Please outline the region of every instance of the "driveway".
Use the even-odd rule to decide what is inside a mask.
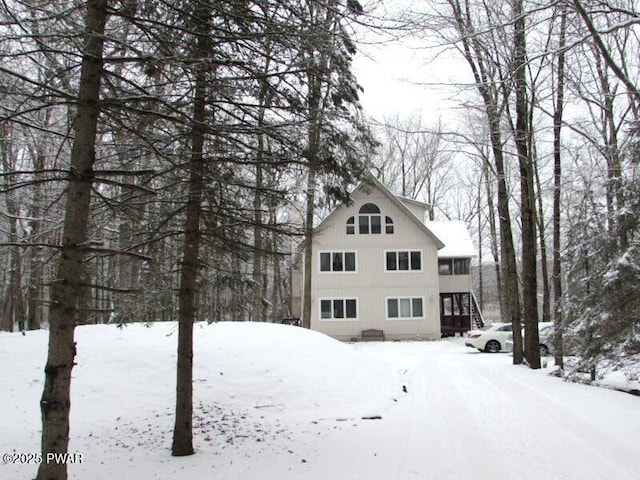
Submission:
[[[523,366],[513,366],[510,354],[483,354],[462,345],[460,339],[427,343],[365,344],[356,347],[395,362],[407,369],[407,398],[374,427],[367,425],[368,433],[355,428],[352,434],[364,433],[363,438],[350,440],[355,444],[362,444],[361,455],[381,453],[389,464],[375,462],[383,471],[371,469],[369,478],[490,479],[517,479],[616,480],[640,478],[640,398],[615,391],[564,382],[541,371],[533,371]],[[377,436],[380,444],[370,440]]]

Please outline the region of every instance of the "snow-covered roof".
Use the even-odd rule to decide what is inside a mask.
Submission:
[[[462,221],[427,221],[426,224],[427,228],[433,232],[443,242],[445,246],[438,251],[438,257],[444,258],[455,257],[473,257],[477,256],[476,250],[471,240],[466,224]]]
[[[410,203],[421,207],[425,209],[425,210],[429,210],[431,207],[431,205],[427,203],[421,201],[406,197],[398,195],[395,196],[401,201],[406,203]]]

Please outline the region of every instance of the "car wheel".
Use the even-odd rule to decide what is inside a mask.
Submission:
[[[540,355],[542,356],[546,356],[550,354],[549,349],[546,345],[542,344],[540,344]]]
[[[485,346],[485,352],[492,353],[496,353],[501,351],[501,347],[500,343],[496,340],[489,340]]]

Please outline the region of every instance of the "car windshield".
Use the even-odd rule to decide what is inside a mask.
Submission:
[[[488,330],[494,326],[491,324],[487,324],[489,325],[485,325],[479,328],[478,330],[484,331]]]

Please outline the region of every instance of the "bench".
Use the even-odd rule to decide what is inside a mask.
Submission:
[[[375,341],[379,340],[384,341],[385,339],[384,333],[382,330],[374,329],[367,329],[369,330],[365,330],[361,331],[361,336],[363,341]]]
[[[301,326],[301,322],[299,317],[288,317],[283,319],[279,322],[282,324],[296,326]]]

